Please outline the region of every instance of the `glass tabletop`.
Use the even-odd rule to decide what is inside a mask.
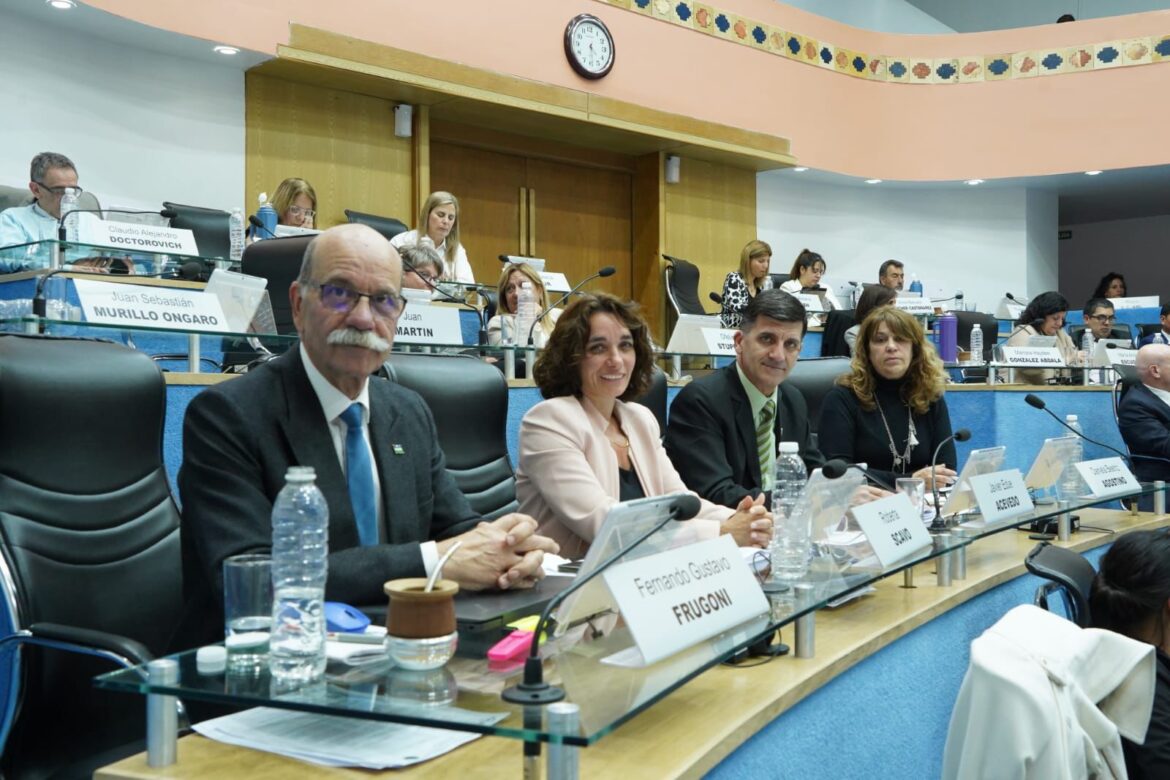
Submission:
[[[43,269],[52,266],[54,254],[59,253],[61,263],[66,265],[93,258],[119,258],[128,260],[140,267],[158,268],[160,273],[172,264],[178,265],[193,260],[213,262],[221,259],[174,252],[163,253],[140,250],[133,250],[73,242],[45,240],[0,248],[0,260],[23,265],[30,269]]]

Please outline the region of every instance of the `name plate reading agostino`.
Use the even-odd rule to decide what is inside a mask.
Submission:
[[[187,255],[199,255],[192,230],[142,224],[102,220],[88,214],[80,214],[78,230],[78,239],[82,243],[139,252],[168,253]]]
[[[1065,366],[1065,361],[1058,348],[1054,347],[1006,347],[1002,347],[1003,363],[1007,365],[1022,367],[1043,366],[1060,367]]]
[[[397,323],[395,341],[399,343],[440,345],[458,345],[463,343],[458,308],[436,305],[412,306],[408,304]]]
[[[615,565],[602,575],[628,626],[645,663],[650,664],[768,612],[768,602],[731,537],[722,535],[716,538]]]
[[[851,508],[853,516],[869,541],[880,564],[885,567],[897,562],[914,553],[931,546],[932,540],[919,514],[904,493],[898,493],[892,496]]]
[[[702,332],[707,349],[707,355],[718,355],[735,356],[734,335],[736,331],[724,329],[702,328]]]
[[[970,477],[968,481],[974,494],[984,522],[989,523],[1031,513],[1034,507],[1021,473],[1018,469]]]
[[[216,332],[231,332],[217,295],[198,290],[156,287],[74,279],[74,284],[87,322],[137,327],[162,328],[176,328]]]
[[[1119,456],[1076,463],[1076,467],[1087,484],[1092,496],[1100,498],[1138,492],[1141,486],[1123,460]]]
[[[934,306],[932,301],[928,298],[920,296],[905,296],[899,295],[895,300],[895,306],[900,309],[910,314],[917,316],[928,316],[934,314]]]

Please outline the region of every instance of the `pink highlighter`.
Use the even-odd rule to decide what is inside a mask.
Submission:
[[[534,633],[530,630],[515,630],[495,644],[487,653],[487,658],[495,663],[521,659],[529,652]]]

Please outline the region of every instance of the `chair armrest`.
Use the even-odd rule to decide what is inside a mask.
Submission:
[[[123,657],[137,664],[145,664],[155,657],[146,646],[135,640],[122,636],[106,632],[53,623],[34,623],[27,628],[33,637],[52,640],[107,651]]]

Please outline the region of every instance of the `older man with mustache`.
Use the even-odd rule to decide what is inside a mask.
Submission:
[[[536,523],[525,515],[511,514],[489,523],[476,515],[447,473],[429,409],[416,393],[371,375],[388,356],[403,307],[401,259],[388,242],[369,227],[353,224],[329,229],[309,244],[299,276],[288,291],[301,346],[241,377],[205,390],[189,404],[184,425],[184,460],[178,477],[183,509],[182,533],[184,578],[189,604],[175,647],[185,647],[222,636],[222,562],[231,555],[271,550],[271,509],[289,466],[313,466],[330,509],[327,599],[359,605],[381,603],[383,582],[392,578],[426,575],[457,538],[463,542],[446,566],[443,573],[467,589],[527,587],[540,578],[543,553],[557,551],[555,543],[535,533]]]

